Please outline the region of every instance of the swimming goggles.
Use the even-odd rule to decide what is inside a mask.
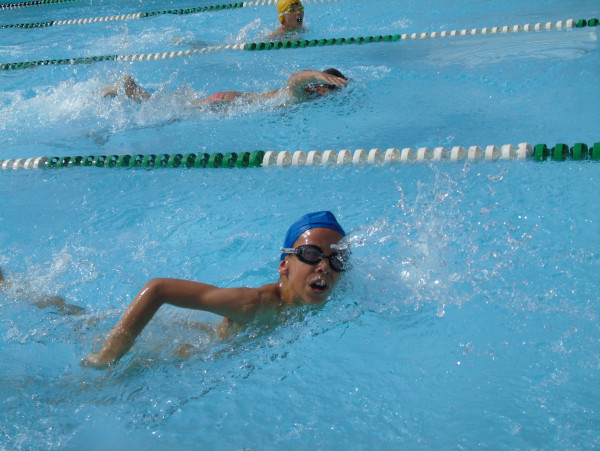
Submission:
[[[315,245],[308,244],[299,246],[296,248],[282,248],[282,253],[287,254],[294,254],[302,262],[311,265],[316,265],[324,259],[327,259],[332,269],[338,272],[343,272],[350,269],[349,259],[350,251],[346,250],[341,252],[334,252],[328,256],[324,254],[321,248]]]
[[[339,87],[333,84],[325,83],[311,83],[307,85],[307,88],[312,91],[317,91],[315,90],[321,89],[334,90],[339,89]]]
[[[293,3],[288,9],[283,12],[279,14],[279,18],[280,18],[290,13],[300,12],[304,11],[304,7],[301,3],[297,2],[298,3]]]
[[[335,85],[326,83],[310,83],[305,86],[305,93],[310,96],[317,97],[325,96],[329,92],[336,91],[341,88]],[[326,92],[321,91],[325,88]]]

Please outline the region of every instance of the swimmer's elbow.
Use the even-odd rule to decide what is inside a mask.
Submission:
[[[145,284],[142,290],[147,290],[155,294],[159,294],[161,293],[161,289],[164,284],[165,279],[159,278],[153,278]]]
[[[137,297],[144,301],[143,303],[149,306],[151,306],[157,309],[167,300],[169,279],[159,278],[154,278],[147,282],[140,291]]]

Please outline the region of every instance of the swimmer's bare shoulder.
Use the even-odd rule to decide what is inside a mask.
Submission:
[[[239,296],[239,300],[242,304],[246,304],[247,311],[251,312],[250,317],[253,317],[262,312],[276,310],[284,304],[281,293],[280,285],[276,282],[271,284],[267,284],[257,288],[235,288],[227,289],[217,288],[223,293],[228,293],[236,292]],[[234,326],[239,326],[248,321],[241,321],[233,319],[226,315],[219,327],[219,334],[223,339],[232,332],[232,327],[234,332],[239,329]]]
[[[204,310],[217,314],[236,322],[244,323],[252,320],[257,313],[263,310],[277,309],[283,303],[280,286],[276,283],[266,284],[256,288],[249,287],[229,288],[222,288],[197,282],[167,279],[158,282],[173,286],[173,292],[169,293],[167,287],[163,295],[165,301],[176,306]]]
[[[255,289],[259,297],[263,308],[276,308],[283,303],[281,292],[280,283],[269,283]]]

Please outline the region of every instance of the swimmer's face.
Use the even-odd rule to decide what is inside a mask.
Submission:
[[[294,2],[290,7],[283,18],[282,27],[289,29],[294,29],[301,28],[303,24],[304,14],[304,8],[300,2]]]
[[[326,300],[339,280],[341,273],[332,268],[328,259],[324,258],[318,263],[314,265],[303,263],[294,255],[289,255],[279,264],[279,274],[288,279],[284,290],[286,301],[298,304],[320,304]],[[338,250],[332,247],[341,241],[343,237],[340,233],[328,228],[316,228],[304,232],[294,243],[293,248],[308,244],[318,246],[326,256],[330,255]]]

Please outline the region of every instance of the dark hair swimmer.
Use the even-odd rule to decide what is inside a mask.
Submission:
[[[301,102],[324,96],[343,87],[348,83],[348,79],[337,69],[330,68],[323,71],[311,70],[304,70],[293,74],[281,88],[262,93],[252,92],[224,91],[216,93],[204,98],[200,98],[192,102],[197,106],[202,106],[208,104],[222,104],[241,99],[249,103],[280,97],[282,106],[288,104]],[[113,97],[117,96],[120,87],[122,87],[126,95],[138,102],[147,101],[152,95],[136,84],[131,76],[127,75],[115,84],[103,89],[104,96]]]
[[[339,85],[327,83],[309,83],[304,88],[306,93],[310,95],[325,96],[330,92],[338,90],[341,88]],[[323,71],[324,74],[328,74],[343,80],[348,81],[348,79],[338,70],[334,68],[330,68]]]

